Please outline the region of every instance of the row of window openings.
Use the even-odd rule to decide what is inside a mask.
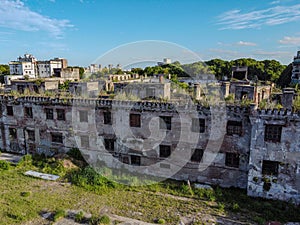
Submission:
[[[265,141],[276,142],[281,142],[282,125],[266,125],[265,130]],[[242,121],[227,121],[227,135],[242,135]],[[193,118],[192,121],[192,125],[191,130],[194,132],[198,132],[202,133],[205,132],[205,119]],[[130,118],[129,122],[131,127],[141,127],[141,114],[130,114]],[[163,122],[160,125],[160,129],[164,129],[171,130],[171,124],[172,116],[160,116],[160,118]],[[111,112],[107,111],[103,112],[104,120],[104,124],[112,124]],[[79,111],[79,116],[80,122],[88,122],[88,111]],[[57,120],[65,120],[65,109],[56,109],[57,113]],[[46,115],[46,119],[50,119],[53,120],[53,114],[54,110],[50,108],[46,108],[45,111]],[[29,118],[33,118],[32,107],[25,107],[25,116]],[[12,106],[7,106],[7,115],[12,116],[14,115]]]
[[[55,143],[63,143],[63,137],[62,133],[51,133],[51,141]],[[9,128],[9,136],[11,140],[17,140],[17,129],[15,128]],[[35,131],[33,130],[26,130],[27,134],[27,139],[30,141],[35,141]]]
[[[230,167],[234,167],[238,168],[239,166],[239,154],[235,153],[226,153],[225,161],[225,165]],[[200,163],[202,159],[204,154],[204,150],[202,149],[194,149],[192,153],[190,161]],[[171,153],[171,146],[167,145],[160,145],[159,148],[159,157],[162,158],[166,158],[170,157]],[[114,151],[114,144],[115,140],[113,139],[104,139],[104,145],[107,151]],[[63,143],[63,137],[61,133],[51,133],[51,138],[52,142],[57,143]],[[89,140],[89,136],[81,136],[80,139],[81,143],[81,147],[89,148],[90,147]],[[9,134],[12,140],[13,139],[17,139],[17,132],[16,128],[9,128]],[[35,141],[35,132],[32,130],[27,130],[28,140],[33,141]]]
[[[275,125],[267,124],[269,125],[265,125],[265,127],[264,140],[267,142],[280,142],[281,140],[282,129],[282,125]],[[243,131],[242,126],[242,122],[236,121],[228,121],[227,124],[227,135],[237,135],[241,136]]]
[[[46,115],[46,119],[54,120],[54,110],[50,108],[46,108],[45,111]],[[25,107],[24,110],[24,116],[28,118],[33,118],[33,112],[32,107]],[[57,115],[57,120],[65,120],[65,110],[63,109],[56,109]],[[7,106],[7,115],[10,116],[14,116],[13,106]]]
[[[225,160],[225,165],[229,167],[233,167],[238,168],[239,166],[239,154],[235,153],[226,153]],[[193,149],[193,151],[190,160],[191,162],[200,163],[202,159],[204,154],[204,150],[202,149]],[[171,156],[171,146],[167,145],[160,145],[159,148],[159,157],[162,158],[167,158]],[[104,139],[104,145],[107,151],[114,151],[114,139]],[[82,141],[81,144],[86,143],[86,141],[85,139],[83,143]],[[81,147],[85,147],[87,146],[83,146]],[[82,139],[80,140],[83,141]]]

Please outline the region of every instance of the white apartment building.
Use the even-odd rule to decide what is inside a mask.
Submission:
[[[29,54],[25,54],[24,57],[20,57],[19,56],[18,61],[13,61],[9,62],[10,72],[11,75],[26,75],[30,77],[31,78],[35,78],[36,74],[36,68],[35,66],[37,61],[35,57]]]
[[[55,75],[55,73],[59,73],[61,69],[66,68],[67,68],[68,64],[66,59],[60,58],[56,58],[44,61],[37,61],[35,57],[29,54],[25,54],[24,57],[19,57],[17,61],[13,61],[9,62],[10,72],[11,75],[29,76],[27,77],[32,78],[42,77],[40,78],[50,77]]]

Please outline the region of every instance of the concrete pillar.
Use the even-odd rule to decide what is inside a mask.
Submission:
[[[159,76],[159,83],[164,83],[164,76],[165,75],[161,74]]]
[[[194,84],[194,98],[197,100],[201,100],[201,88],[200,84]]]
[[[226,98],[230,93],[230,82],[223,82],[221,88],[222,92],[224,96],[222,97]]]
[[[294,90],[293,88],[284,88],[283,91],[281,99],[281,103],[284,108],[288,109],[292,109],[293,104]]]

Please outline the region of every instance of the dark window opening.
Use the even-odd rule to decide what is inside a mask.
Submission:
[[[242,134],[242,122],[240,121],[228,121],[227,124],[227,135],[233,135],[235,134],[241,136]]]
[[[239,154],[237,153],[226,153],[225,161],[225,165],[229,167],[233,167],[238,168],[239,166]]]
[[[33,141],[35,141],[35,131],[33,130],[27,130],[28,138],[28,140]]]
[[[28,118],[33,118],[33,116],[32,107],[25,107],[25,116]]]
[[[159,148],[159,157],[164,158],[166,158],[170,156],[171,154],[171,146],[167,145],[160,145]]]
[[[15,128],[9,128],[9,136],[11,140],[16,140],[17,138],[17,129]]]
[[[38,86],[33,86],[33,89],[35,93],[39,93],[39,89]]]
[[[129,164],[129,157],[127,156],[123,156],[122,158],[122,162],[125,164]]]
[[[133,165],[140,166],[141,164],[141,157],[139,156],[133,155],[129,156],[131,157],[131,165]]]
[[[192,132],[197,132],[204,133],[205,131],[205,119],[193,118],[192,119]]]
[[[9,116],[13,116],[14,115],[13,110],[13,106],[7,106],[7,115]]]
[[[278,174],[278,170],[279,162],[275,161],[263,160],[262,170],[262,174],[265,175],[272,175],[277,176]]]
[[[65,120],[65,110],[63,109],[59,109],[55,110],[57,111],[57,120]]]
[[[51,120],[53,120],[53,109],[49,108],[46,108],[45,111],[46,115],[46,119]]]
[[[88,122],[88,113],[89,112],[85,111],[80,110],[79,113],[80,122]]]
[[[191,161],[194,162],[200,163],[203,157],[204,151],[203,149],[194,149],[192,152]]]
[[[248,99],[248,92],[242,91],[241,94],[241,99],[239,100]]]
[[[63,143],[63,137],[61,133],[53,133],[51,134],[52,142],[57,143]]]
[[[105,149],[109,151],[114,151],[114,144],[115,140],[113,139],[104,139],[104,141]]]
[[[130,114],[130,126],[133,127],[141,127],[141,115],[139,114]]]
[[[89,136],[81,136],[81,147],[85,148],[89,148],[90,144],[89,146]]]
[[[281,137],[282,127],[281,125],[266,125],[265,130],[265,141],[275,142],[279,142],[281,141]]]
[[[171,130],[171,125],[172,117],[170,116],[160,116],[160,129],[164,129]]]
[[[105,111],[103,112],[104,120],[104,124],[112,124],[112,119],[111,112],[109,111]]]

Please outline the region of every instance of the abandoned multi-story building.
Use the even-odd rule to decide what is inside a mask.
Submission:
[[[300,204],[300,145],[299,141],[300,129],[300,118],[299,114],[287,109],[275,110],[257,110],[254,103],[249,107],[219,105],[210,107],[188,103],[149,101],[140,101],[136,102],[100,99],[33,97],[17,97],[9,95],[0,95],[0,123],[1,133],[0,145],[1,149],[12,153],[25,154],[43,153],[47,155],[52,155],[78,147],[89,162],[93,164],[102,161],[109,167],[116,168],[126,167],[130,171],[162,177],[170,177],[180,180],[188,180],[226,187],[236,187],[247,189],[249,195],[291,201]]]

